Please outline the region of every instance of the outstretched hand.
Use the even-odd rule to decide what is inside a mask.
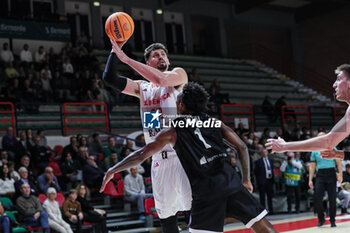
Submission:
[[[100,192],[101,194],[104,190],[108,182],[113,178],[114,174],[110,173],[112,172],[107,172],[104,177],[100,190]]]
[[[266,142],[265,146],[268,150],[272,150],[271,153],[279,152],[283,152],[287,151],[283,149],[285,144],[287,143],[283,139],[279,137],[278,139],[267,139],[267,144]]]
[[[113,41],[115,40],[110,39],[112,45],[112,49],[113,51],[116,55],[122,62],[126,63],[126,62],[129,57],[125,54],[121,48],[122,48],[122,46],[128,41],[119,42]]]
[[[322,151],[320,152],[322,159],[329,159],[327,160],[335,159],[339,159],[343,160],[344,158],[344,151],[337,151],[333,149],[333,150]]]

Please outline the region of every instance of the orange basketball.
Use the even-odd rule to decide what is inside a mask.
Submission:
[[[116,12],[109,16],[105,24],[105,30],[110,39],[114,40],[118,42],[122,42],[129,39],[132,35],[134,31],[134,23],[132,18],[127,14],[123,12]]]

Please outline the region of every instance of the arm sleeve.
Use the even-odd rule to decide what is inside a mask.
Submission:
[[[62,212],[64,216],[69,218],[73,215],[69,212],[69,208],[68,203],[67,201],[63,203],[62,208]]]
[[[104,83],[113,89],[119,91],[123,91],[125,88],[127,84],[127,80],[125,77],[117,75],[117,65],[119,61],[119,60],[114,52],[110,53],[110,54],[106,64],[105,71],[104,71],[102,79],[103,79]]]

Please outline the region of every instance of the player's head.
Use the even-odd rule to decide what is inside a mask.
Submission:
[[[333,85],[333,87],[335,90],[336,99],[340,101],[349,101],[350,99],[350,64],[341,64],[335,71],[336,75],[337,73],[337,78]]]
[[[198,84],[193,82],[188,82],[190,83],[185,84],[182,91],[178,96],[177,103],[178,112],[181,114],[186,114],[197,115],[200,113],[205,112],[207,108],[208,98],[209,94],[207,92],[202,86]]]
[[[168,70],[170,63],[167,55],[168,51],[164,45],[160,43],[153,43],[145,49],[144,56],[147,65],[152,66],[150,67],[156,68],[163,72]]]

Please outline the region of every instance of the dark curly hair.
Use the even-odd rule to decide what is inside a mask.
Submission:
[[[164,50],[166,54],[168,54],[168,50],[167,49],[163,44],[159,43],[154,43],[150,45],[145,49],[144,54],[145,61],[147,62],[149,58],[152,51],[155,50],[160,49]]]
[[[204,112],[207,110],[207,106],[209,94],[207,92],[202,86],[197,83],[193,82],[188,82],[190,83],[185,84],[181,95],[181,102],[185,107],[186,111],[190,114],[194,115],[198,115],[199,113]]]

